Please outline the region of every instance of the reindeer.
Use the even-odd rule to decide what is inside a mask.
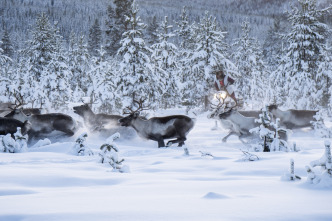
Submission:
[[[0,117],[0,135],[12,134],[13,135],[16,131],[17,133],[17,128],[20,127],[21,129],[22,135],[24,135],[28,133],[28,132],[31,128],[31,123],[28,121],[24,121],[24,123],[21,122],[21,121],[14,119]]]
[[[144,110],[143,105],[144,100],[140,98],[140,101],[133,101],[140,106],[134,111],[128,107],[126,108],[130,110],[129,116],[123,118],[119,120],[121,126],[129,127],[129,126],[133,127],[140,136],[147,139],[157,141],[158,143],[158,148],[165,147],[164,139],[170,139],[175,138],[177,139],[168,141],[166,146],[170,146],[174,143],[178,143],[179,148],[183,145],[185,140],[186,142],[186,137],[189,132],[194,126],[194,119],[183,115],[174,115],[163,117],[154,117],[147,120],[139,117],[140,110]]]
[[[85,105],[77,106],[73,107],[75,113],[79,115],[83,118],[85,124],[88,128],[89,130],[94,131],[104,129],[111,129],[109,128],[119,127],[120,125],[118,121],[123,117],[119,115],[95,114],[91,109],[88,104],[83,104]]]
[[[77,125],[73,118],[67,115],[59,113],[40,114],[32,115],[28,116],[24,114],[22,110],[17,109],[5,116],[8,118],[12,118],[24,122],[28,119],[31,123],[31,128],[28,133],[29,137],[39,138],[48,137],[53,137],[52,132],[57,131],[62,133],[66,136],[73,136],[77,129]]]
[[[243,138],[247,138],[254,139],[259,136],[248,131],[260,125],[256,121],[261,113],[261,111],[236,111],[237,104],[230,106],[230,102],[226,102],[225,98],[218,98],[218,105],[211,104],[211,107],[215,110],[210,114],[209,118],[218,118],[225,129],[229,129],[229,133],[224,137],[222,139],[223,142],[227,142],[228,137],[232,135],[237,135],[241,142],[245,143],[244,142]],[[279,132],[279,137],[287,142],[287,133]],[[220,113],[222,109],[227,111]]]
[[[229,130],[230,128],[230,132],[221,140],[224,142],[226,142],[229,136],[233,135],[237,135],[241,141],[242,142],[244,142],[243,139],[249,137],[254,138],[256,135],[249,132],[249,130],[258,126],[260,124],[256,122],[256,118],[254,117],[246,117],[241,114],[235,109],[230,109],[229,111],[219,114],[219,118],[222,123],[222,125],[227,127],[227,125]]]
[[[268,111],[271,112],[274,117],[280,119],[280,126],[284,126],[288,129],[296,129],[308,127],[312,127],[312,125],[309,121],[314,121],[314,115],[316,115],[318,111],[304,110],[294,110],[292,109],[284,111],[280,110],[277,105],[273,104],[273,105],[268,106]]]
[[[252,136],[252,134],[248,131],[254,127],[252,123],[255,123],[255,118],[251,117],[247,119],[247,117],[245,117],[238,112],[234,109],[233,108],[237,107],[237,103],[234,104],[236,105],[231,105],[231,101],[227,100],[227,96],[223,97],[219,96],[221,97],[217,97],[217,104],[210,103],[211,107],[214,111],[207,117],[210,118],[218,119],[224,128],[229,130],[228,134],[224,137],[222,139],[223,142],[226,142],[228,138],[232,135],[237,135],[241,141],[241,142],[245,142],[241,139],[247,136]],[[243,129],[242,125],[246,124],[246,123],[250,122],[251,128]],[[249,113],[245,112],[249,115],[252,115],[252,113]],[[236,120],[240,118],[240,121]],[[245,120],[242,123],[241,120]],[[233,115],[236,114],[237,116]]]

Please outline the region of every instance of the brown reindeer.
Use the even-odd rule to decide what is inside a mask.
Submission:
[[[131,108],[127,108],[132,112],[128,116],[123,118],[119,120],[121,126],[129,127],[133,127],[140,136],[147,139],[157,141],[158,143],[158,147],[165,147],[164,139],[177,139],[168,141],[167,146],[169,146],[174,143],[178,143],[178,146],[182,146],[186,140],[186,137],[189,132],[194,126],[194,119],[183,115],[174,115],[163,117],[154,117],[147,120],[139,117],[139,111],[144,110],[143,106],[144,100],[140,98],[140,101],[133,101],[139,106],[135,111]]]
[[[28,133],[29,137],[32,138],[39,139],[47,137],[48,138],[54,138],[54,132],[59,132],[61,136],[73,136],[77,129],[77,124],[71,116],[59,113],[52,113],[44,114],[28,115],[30,116],[25,115],[21,109],[17,109],[5,116],[8,118],[12,118],[24,122],[28,120],[31,124],[31,128]]]
[[[277,105],[273,104],[273,105],[268,106],[268,110],[274,117],[275,118],[279,118],[280,120],[280,125],[285,127],[288,129],[295,129],[308,127],[312,127],[312,125],[310,122],[316,120],[313,118],[317,113],[319,111],[305,110],[296,110],[292,109],[284,111],[280,110]]]

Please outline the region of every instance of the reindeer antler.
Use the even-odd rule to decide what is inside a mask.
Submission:
[[[18,108],[27,104],[28,103],[24,103],[24,100],[23,95],[17,93],[17,92],[13,92],[15,93],[13,94],[15,98],[14,108],[10,107],[8,107],[9,109],[14,110]]]
[[[210,106],[214,111],[214,113],[217,113],[221,111],[227,111],[234,108],[238,106],[238,105],[235,101],[235,105],[234,103],[233,105],[231,100],[228,100],[226,99],[231,97],[229,95],[226,91],[226,96],[216,96],[217,104],[210,102]]]
[[[150,108],[150,106],[144,106],[144,102],[146,101],[146,98],[140,98],[138,101],[134,99],[133,102],[134,106],[136,104],[138,106],[134,111],[134,108],[129,106],[128,106],[123,110],[123,114],[131,114],[139,112],[145,110],[149,110]]]

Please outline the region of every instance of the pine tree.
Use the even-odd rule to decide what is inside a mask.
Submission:
[[[46,92],[48,98],[49,104],[54,110],[58,110],[62,107],[66,108],[67,107],[66,103],[71,100],[72,92],[70,85],[71,73],[67,64],[67,60],[63,46],[63,41],[62,37],[59,33],[59,29],[55,25],[54,32],[54,36],[55,40],[54,45],[54,52],[52,56],[52,59],[47,67],[46,72],[44,79]],[[52,74],[46,74],[50,72]]]
[[[0,42],[0,48],[4,49],[3,50],[3,54],[7,56],[8,57],[12,58],[14,54],[14,48],[11,42],[9,34],[7,29],[5,27],[4,31],[3,36]]]
[[[277,17],[274,21],[273,26],[271,26],[264,41],[263,46],[263,55],[267,64],[272,68],[270,69],[275,70],[278,65],[278,61],[282,53],[283,43],[282,38],[283,28],[281,25],[281,19]]]
[[[153,44],[157,43],[158,39],[157,30],[158,28],[157,17],[154,15],[151,20],[151,21],[148,25],[146,30],[147,38],[147,42],[149,45],[153,45]]]
[[[84,132],[76,139],[75,144],[72,148],[70,152],[78,156],[89,156],[93,155],[93,153],[90,148],[86,145],[86,139],[88,136],[89,135],[85,132]]]
[[[155,64],[161,71],[159,73],[162,77],[162,79],[166,79],[162,82],[164,85],[162,98],[161,102],[165,109],[170,106],[174,106],[175,104],[179,102],[178,90],[177,81],[178,83],[177,69],[178,71],[177,62],[177,48],[174,44],[170,42],[170,39],[175,36],[171,31],[173,26],[168,24],[168,19],[166,15],[163,22],[161,22],[160,27],[157,34],[159,41],[151,47],[153,51],[152,54],[152,60]]]
[[[100,48],[98,58],[93,58],[92,61],[90,71],[88,75],[89,76],[90,86],[88,90],[88,95],[91,99],[90,98],[91,103],[97,102],[99,105],[99,112],[106,113],[113,113],[120,109],[121,105],[120,98],[116,92],[116,82],[118,82],[116,73],[117,73],[118,64],[116,60],[109,57],[105,56],[106,52],[103,47]]]
[[[183,49],[189,49],[192,44],[193,44],[191,36],[192,32],[192,25],[189,24],[189,21],[188,16],[189,18],[188,12],[186,7],[183,7],[180,18],[180,21],[176,23],[178,27],[178,28],[176,31],[177,36],[181,37],[180,38],[180,48]]]
[[[311,109],[316,107],[322,99],[322,89],[319,85],[320,79],[318,72],[321,62],[324,62],[324,54],[327,50],[325,42],[326,42],[326,33],[328,30],[328,26],[320,22],[319,19],[328,9],[319,10],[317,7],[316,0],[298,0],[299,4],[299,8],[293,7],[291,12],[288,12],[288,19],[291,24],[291,32],[285,36],[288,46],[286,49],[285,59],[285,63],[282,68],[282,73],[287,80],[286,82],[286,86],[289,90],[286,105],[292,107],[303,109]]]
[[[70,37],[69,52],[69,61],[68,61],[71,73],[72,78],[70,82],[73,91],[76,91],[77,94],[81,94],[85,96],[87,92],[90,85],[88,73],[89,71],[90,61],[91,61],[84,35],[82,35],[77,38],[75,34],[71,33]],[[76,102],[81,100],[81,97],[74,97],[73,98]]]
[[[121,41],[123,33],[128,30],[128,22],[130,22],[126,19],[130,14],[131,6],[133,2],[133,0],[114,0],[115,9],[111,6],[108,6],[107,13],[108,18],[107,19],[105,23],[106,23],[106,34],[107,36],[105,49],[111,56],[116,55],[117,52],[121,45],[120,41]]]
[[[114,172],[117,172],[126,173],[130,171],[129,167],[125,165],[122,165],[122,162],[124,162],[124,159],[120,159],[118,155],[119,149],[114,141],[120,137],[120,133],[115,133],[107,139],[105,143],[100,147],[100,152],[99,154],[101,163],[107,163],[112,167]]]
[[[120,80],[117,84],[119,94],[123,95],[124,97],[123,103],[124,107],[136,105],[134,101],[142,98],[147,99],[147,103],[154,104],[160,92],[160,82],[157,75],[154,75],[153,68],[150,61],[149,54],[152,50],[146,46],[143,37],[143,30],[146,26],[141,20],[138,14],[138,7],[134,0],[130,13],[130,17],[127,17],[128,29],[123,35],[123,39],[121,41],[121,46],[117,53],[122,59],[120,63],[119,71],[122,75]],[[159,83],[156,85],[153,83]]]
[[[263,147],[263,151],[266,152],[270,152],[271,150],[271,144],[273,141],[273,140],[275,133],[269,129],[271,123],[271,119],[270,114],[267,109],[265,106],[262,110],[262,114],[259,115],[259,119],[256,120],[256,122],[260,124],[259,127],[254,128],[250,130],[250,134],[254,132],[258,134],[263,141],[264,142],[260,145]]]
[[[194,26],[192,33],[192,38],[194,41],[194,50],[189,52],[188,62],[186,65],[191,68],[190,72],[185,74],[188,75],[184,78],[185,88],[184,92],[189,99],[191,103],[197,106],[197,104],[204,104],[205,109],[207,109],[209,102],[209,96],[214,85],[216,78],[214,71],[220,69],[227,75],[231,72],[235,71],[236,69],[231,61],[226,57],[226,43],[224,42],[225,32],[222,32],[217,23],[216,18],[211,17],[207,11],[197,26]]]
[[[0,100],[5,100],[7,100],[6,95],[8,95],[10,94],[8,88],[9,90],[9,85],[12,83],[10,78],[12,78],[11,74],[12,68],[12,60],[7,56],[2,52],[4,52],[1,47],[2,43],[0,40],[0,89],[2,92],[2,94],[0,96]],[[2,99],[2,96],[4,96],[4,98]]]
[[[97,20],[96,18],[95,21],[92,27],[90,28],[89,33],[88,47],[90,54],[90,55],[94,56],[98,56],[99,54],[98,50],[100,49],[102,41],[102,33],[98,18]]]
[[[265,93],[267,90],[268,74],[266,72],[267,69],[263,62],[262,57],[262,52],[256,39],[250,36],[251,27],[248,21],[244,21],[242,24],[242,34],[240,38],[235,41],[234,45],[233,45],[236,49],[235,53],[233,53],[233,58],[237,67],[238,67],[240,75],[236,76],[238,80],[236,82],[239,94],[243,99],[245,105],[251,108],[255,108],[257,104],[261,104],[265,96]]]
[[[54,56],[54,52],[56,51],[54,42],[56,42],[54,33],[54,29],[49,22],[48,18],[44,12],[37,18],[35,26],[31,33],[32,39],[27,42],[26,47],[23,52],[27,60],[28,69],[26,73],[29,77],[29,89],[30,87],[29,101],[33,104],[40,105],[44,104],[47,99],[45,88],[45,83],[44,78],[49,75],[47,68]]]

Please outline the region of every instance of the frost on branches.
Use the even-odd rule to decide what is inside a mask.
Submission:
[[[263,143],[261,143],[254,149],[259,152],[262,148],[264,152],[281,151],[289,151],[289,149],[288,145],[286,141],[282,139],[280,139],[280,133],[284,134],[286,137],[285,139],[287,139],[287,131],[286,129],[280,128],[279,119],[277,118],[275,123],[274,124],[271,120],[271,115],[268,111],[266,107],[262,109],[262,114],[259,114],[260,118],[255,120],[257,121],[255,122],[260,123],[260,126],[252,129],[249,131],[252,133],[257,133],[263,141]]]
[[[113,169],[114,172],[120,172],[122,173],[129,172],[129,167],[125,165],[122,165],[122,163],[124,160],[125,159],[120,159],[118,155],[119,150],[117,146],[114,142],[114,140],[119,138],[120,137],[120,133],[116,133],[114,134],[106,140],[106,143],[101,146],[99,155],[100,157],[100,163],[109,163]]]
[[[93,152],[87,146],[85,143],[87,136],[88,136],[86,132],[85,132],[79,136],[76,140],[75,144],[72,148],[71,152],[76,155],[79,156],[88,156],[93,155]]]
[[[0,150],[1,152],[16,153],[23,152],[27,151],[27,147],[28,135],[22,135],[20,126],[19,128],[18,126],[16,134],[15,132],[14,134],[14,138],[12,138],[11,134],[8,134],[4,136],[0,136]]]
[[[330,141],[325,141],[325,152],[323,156],[318,160],[310,162],[310,166],[306,166],[307,173],[308,173],[307,177],[307,181],[311,184],[314,184],[321,187],[332,187],[332,168],[331,149],[331,145]],[[315,173],[313,168],[318,166],[321,167],[321,172],[318,174],[317,172]]]
[[[143,32],[146,26],[141,20],[138,14],[138,7],[134,0],[129,14],[126,18],[128,25],[128,30],[122,34],[121,46],[118,51],[121,61],[119,65],[119,71],[122,75],[117,84],[117,93],[123,96],[122,102],[124,107],[128,106],[132,107],[134,105],[134,101],[146,96],[150,104],[155,104],[158,102],[155,102],[159,97],[162,90],[162,80],[159,75],[155,74],[149,55],[151,53],[151,49],[147,47],[144,39]]]

